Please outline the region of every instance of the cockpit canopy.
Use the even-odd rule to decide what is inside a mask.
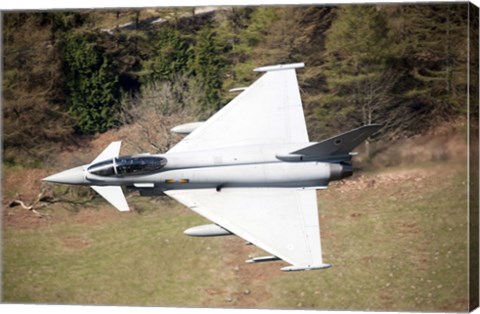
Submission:
[[[112,176],[120,177],[138,175],[149,174],[157,172],[167,164],[167,159],[159,156],[121,156],[121,157],[109,159],[92,165],[87,169],[88,172],[94,175],[111,177]]]

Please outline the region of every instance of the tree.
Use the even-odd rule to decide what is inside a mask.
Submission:
[[[406,86],[406,96],[414,102],[423,110],[418,114],[445,118],[462,109],[466,100],[465,96],[467,79],[466,75],[468,58],[467,53],[467,27],[468,13],[467,6],[463,4],[447,3],[448,4],[425,5],[405,5],[392,7],[389,12],[392,28],[399,48],[398,52],[409,71],[408,75],[411,83]]]
[[[318,118],[315,114],[319,103],[319,95],[327,92],[327,84],[323,66],[325,62],[325,45],[327,33],[335,17],[335,9],[329,6],[300,6],[291,8],[283,8],[283,20],[288,19],[291,21],[288,27],[291,31],[281,30],[282,26],[280,25],[272,27],[272,32],[276,31],[286,35],[286,40],[290,42],[290,45],[284,45],[281,43],[283,36],[275,36],[272,38],[280,42],[275,45],[281,48],[281,46],[290,47],[289,55],[288,62],[304,62],[306,66],[298,72],[298,78],[302,94],[302,99],[310,138],[315,139],[319,139],[328,135],[323,128],[319,127]],[[333,130],[333,134],[340,130]],[[268,38],[266,42],[273,39]]]
[[[311,138],[319,138],[318,133],[315,127],[317,118],[312,115],[313,110],[318,104],[317,96],[321,91],[325,91],[326,83],[321,66],[324,62],[325,38],[325,33],[330,26],[335,15],[332,6],[293,6],[291,7],[259,7],[245,15],[236,18],[237,30],[234,37],[235,41],[229,56],[229,62],[234,64],[227,82],[226,89],[250,84],[258,75],[251,70],[261,65],[301,62],[305,62],[306,67],[297,72],[309,131]]]
[[[255,73],[251,70],[261,65],[265,65],[270,61],[266,61],[265,52],[270,50],[271,47],[266,47],[266,39],[273,23],[278,20],[278,7],[256,7],[255,9],[247,11],[243,18],[238,18],[242,12],[237,9],[232,15],[236,21],[232,24],[234,32],[233,43],[229,56],[233,58],[233,64],[229,82],[227,82],[229,88],[248,85],[255,79]]]
[[[352,127],[379,122],[385,123],[384,115],[392,100],[392,90],[395,84],[395,76],[389,64],[389,60],[392,56],[391,42],[389,38],[389,32],[385,18],[375,6],[345,6],[338,9],[337,18],[327,32],[324,71],[328,84],[328,91],[318,97],[319,106],[316,110],[317,116],[324,127],[343,128],[347,129]]]
[[[166,80],[170,81],[180,73],[186,72],[189,60],[191,59],[191,49],[186,37],[181,34],[179,30],[167,25],[159,29],[152,39],[155,43],[153,50],[153,56],[146,62],[144,66],[147,78],[147,81],[153,82],[159,80],[163,81]]]
[[[118,77],[114,74],[112,63],[101,50],[97,49],[93,46],[88,44],[84,36],[70,34],[66,36],[64,44],[64,59],[65,91],[68,96],[67,102],[70,114],[76,119],[76,128],[77,132],[87,134],[98,132],[103,132],[117,124],[117,115],[120,109],[121,103],[120,101],[121,93],[118,82]]]
[[[3,87],[2,100],[3,116],[2,135],[4,147],[3,156],[5,162],[20,163],[25,166],[30,165],[38,166],[50,155],[59,150],[62,144],[73,142],[71,125],[72,121],[66,111],[64,100],[65,96],[62,90],[61,60],[58,43],[54,40],[55,26],[51,15],[28,12],[30,13],[4,13],[3,70]]]
[[[223,44],[223,50],[225,54],[225,59],[228,60],[225,64],[225,72],[222,89],[227,90],[250,83],[252,78],[252,59],[253,46],[250,46],[246,38],[245,33],[252,22],[252,15],[256,9],[249,7],[232,7],[229,11],[224,11],[225,17],[216,19],[215,29],[217,40]],[[225,103],[231,100],[231,94],[227,94],[223,101]]]
[[[171,81],[158,81],[144,84],[141,89],[140,93],[129,102],[125,115],[125,126],[120,132],[119,137],[123,131],[126,135],[126,149],[133,152],[146,151],[150,151],[154,153],[164,153],[177,142],[179,136],[172,133],[170,129],[180,124],[197,120],[197,118],[200,113],[200,98],[202,87],[195,78],[179,74]]]
[[[217,39],[216,34],[210,25],[206,24],[195,36],[195,45],[193,50],[194,55],[191,67],[196,77],[202,84],[204,88],[202,104],[203,112],[210,113],[221,108],[221,93],[223,70],[225,65],[222,54],[223,52],[223,48],[221,44]]]

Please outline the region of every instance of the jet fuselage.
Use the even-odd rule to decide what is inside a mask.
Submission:
[[[92,165],[85,165],[62,172],[50,177],[47,181],[71,184],[104,186],[121,185],[139,188],[154,188],[163,190],[176,189],[221,188],[232,187],[282,187],[325,188],[331,180],[338,180],[351,174],[351,166],[347,164],[314,161],[296,162],[285,162],[280,160],[275,156],[310,144],[255,145],[248,147],[234,147],[214,150],[183,153],[177,153],[154,155],[143,154],[129,157],[133,159],[147,157],[159,158],[164,164],[156,171],[145,173],[141,171],[134,173],[121,173],[117,164],[122,161],[124,157],[114,158],[101,161]],[[102,171],[98,171],[99,165]]]

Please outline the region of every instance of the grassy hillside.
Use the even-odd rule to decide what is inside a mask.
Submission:
[[[325,191],[318,192],[322,240],[325,261],[334,265],[330,269],[319,271],[284,273],[279,270],[285,263],[277,262],[252,265],[243,263],[249,254],[262,255],[261,251],[236,237],[210,238],[203,239],[186,237],[181,232],[187,228],[206,221],[172,200],[132,197],[128,200],[139,211],[120,214],[100,200],[91,208],[83,208],[77,214],[58,207],[46,208],[47,217],[39,218],[17,207],[4,210],[3,249],[3,301],[17,303],[100,304],[212,307],[386,310],[467,311],[467,253],[466,172],[463,162],[441,161],[357,173],[351,179],[333,184]]]

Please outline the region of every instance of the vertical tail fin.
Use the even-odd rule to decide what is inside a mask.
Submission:
[[[336,136],[291,153],[291,155],[301,155],[305,156],[309,159],[316,159],[329,158],[335,156],[348,156],[348,154],[371,135],[383,127],[383,125],[377,124],[369,124]]]

